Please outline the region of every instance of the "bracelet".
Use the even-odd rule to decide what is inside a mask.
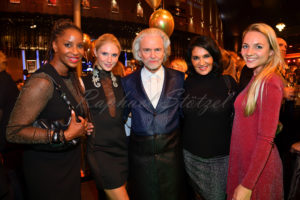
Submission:
[[[58,130],[54,130],[52,136],[52,143],[55,144],[59,144],[61,142],[60,139],[60,131]]]
[[[52,144],[51,135],[51,130],[49,129],[47,129],[47,135],[48,141],[51,145]]]
[[[63,130],[60,130],[59,135],[60,142],[64,144],[66,141],[65,137],[64,132]]]

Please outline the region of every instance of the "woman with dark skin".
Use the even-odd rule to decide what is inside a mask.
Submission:
[[[28,144],[28,149],[24,152],[23,159],[23,167],[27,197],[31,200],[54,200],[80,199],[80,152],[79,137],[89,134],[93,131],[93,125],[86,120],[89,115],[87,106],[83,97],[83,92],[76,73],[76,68],[82,57],[83,53],[83,40],[81,30],[76,26],[67,20],[58,20],[54,26],[52,31],[50,45],[48,52],[48,63],[35,72],[27,82],[23,88],[12,112],[7,129],[7,137],[8,141],[18,143]],[[54,129],[53,126],[41,128],[33,123],[42,120],[47,121],[53,125],[55,121],[64,125]],[[61,98],[64,93],[65,99]],[[56,146],[60,146],[59,150]]]

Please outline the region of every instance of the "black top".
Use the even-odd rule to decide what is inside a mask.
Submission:
[[[242,70],[241,73],[239,81],[239,85],[238,89],[240,93],[246,86],[247,86],[251,79],[253,75],[253,69],[251,68],[249,68],[245,65]]]
[[[30,127],[35,120],[40,118],[52,120],[59,120],[69,118],[70,114],[67,104],[63,101],[58,92],[54,89],[54,85],[50,76],[54,79],[61,79],[61,85],[65,85],[76,102],[76,105],[83,100],[83,96],[77,93],[74,87],[74,83],[70,77],[61,78],[52,65],[46,64],[33,74],[23,87],[19,97],[13,110],[11,116],[7,130],[7,138],[11,141],[19,143],[25,143],[35,145],[41,144],[48,145],[49,141],[45,129]],[[46,152],[48,151],[40,151],[29,148],[23,153],[23,167],[27,198],[31,200],[48,200],[52,199],[59,200],[80,200],[80,144],[64,151]],[[26,129],[20,131],[23,127],[29,127]]]
[[[210,74],[204,76],[196,74],[189,76],[185,83],[185,90],[183,104],[183,112],[184,116],[183,121],[183,144],[184,148],[193,154],[205,158],[209,158],[218,156],[229,155],[229,150],[231,131],[233,109],[234,109],[233,105],[236,92],[228,94],[229,90],[227,84],[222,76],[216,76],[210,73]],[[232,91],[237,91],[237,85],[233,78],[227,75],[227,77],[231,85]]]
[[[87,159],[94,179],[98,188],[109,189],[117,188],[124,184],[127,180],[128,174],[128,157],[127,140],[124,127],[123,112],[125,103],[124,100],[124,94],[119,77],[113,77],[110,72],[106,72],[95,67],[93,74],[82,78],[85,88],[85,97],[88,103],[90,109],[93,125],[94,123],[94,133],[88,138]]]
[[[127,147],[126,136],[124,127],[123,114],[125,103],[125,99],[124,92],[121,85],[119,76],[116,76],[118,87],[115,87],[110,84],[103,84],[109,80],[110,80],[110,73],[105,73],[105,71],[101,70],[99,75],[100,77],[101,86],[98,88],[94,85],[92,77],[93,75],[91,74],[85,77],[82,77],[85,87],[85,97],[88,103],[89,108],[91,113],[94,126],[94,133],[95,133],[93,142],[95,148],[99,150],[112,152],[118,153],[119,149],[123,149],[127,151]],[[109,89],[108,93],[113,92],[111,99],[114,95],[115,102],[111,102],[113,109],[114,116],[112,116],[109,109],[108,100],[104,91],[104,87],[105,88]],[[110,87],[107,86],[110,85]]]

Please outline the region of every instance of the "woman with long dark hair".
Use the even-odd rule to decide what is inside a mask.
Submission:
[[[220,50],[216,43],[210,37],[204,36],[198,36],[191,41],[188,48],[186,60],[190,73],[185,83],[185,90],[182,108],[184,114],[182,131],[183,141],[183,151],[185,167],[192,186],[196,194],[207,200],[224,200],[226,195],[226,185],[228,164],[232,117],[233,113],[233,105],[237,84],[231,76],[222,75],[223,68],[221,61],[221,55]]]
[[[31,200],[54,200],[80,199],[80,151],[79,138],[87,133],[91,133],[93,129],[93,125],[88,122],[88,109],[83,96],[83,91],[76,73],[76,68],[82,57],[83,53],[83,39],[81,30],[69,20],[60,20],[55,23],[52,31],[48,56],[48,62],[30,77],[23,88],[12,112],[7,129],[7,137],[8,141],[18,143],[28,144],[28,147],[23,156],[23,165],[27,198]]]

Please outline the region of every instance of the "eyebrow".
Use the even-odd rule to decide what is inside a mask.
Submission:
[[[263,47],[264,44],[257,42],[259,43],[254,43],[254,45],[262,45]],[[249,43],[243,42],[242,45],[246,44],[249,45]]]

